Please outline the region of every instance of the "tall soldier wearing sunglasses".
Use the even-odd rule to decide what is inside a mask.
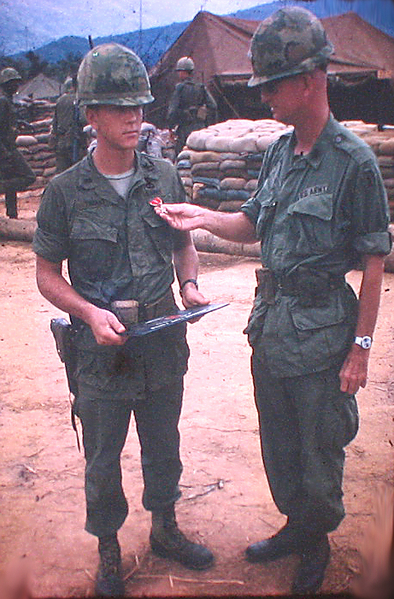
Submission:
[[[273,497],[279,511],[287,517],[286,525],[272,537],[250,545],[245,552],[251,562],[267,562],[293,554],[300,555],[292,590],[295,594],[315,593],[322,584],[330,553],[328,533],[336,529],[344,517],[342,484],[344,463],[344,447],[355,437],[358,427],[358,415],[355,392],[366,385],[369,354],[378,311],[385,254],[390,252],[387,197],[374,154],[366,144],[336,121],[330,111],[327,94],[327,64],[333,49],[320,22],[311,12],[299,7],[287,7],[276,12],[258,26],[251,43],[253,74],[248,85],[260,87],[262,100],[271,107],[274,118],[295,128],[270,145],[265,155],[256,192],[236,214],[219,213],[191,205],[169,206],[160,216],[182,231],[202,228],[231,241],[247,242],[260,241],[263,268],[258,270],[256,296],[246,331],[253,349],[252,366],[264,464]],[[359,299],[345,280],[345,274],[362,262],[364,268]]]

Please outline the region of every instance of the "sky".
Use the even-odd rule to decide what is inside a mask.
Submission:
[[[99,20],[103,4],[107,5],[111,12],[120,16],[117,25],[121,29],[123,20],[123,32],[139,29],[141,23],[143,29],[169,24],[175,22],[191,21],[200,10],[205,10],[217,14],[227,14],[242,9],[252,7],[272,0],[183,0],[129,0],[80,0],[80,4],[87,5],[95,15],[95,19]],[[52,0],[52,3],[61,4],[68,0]],[[39,3],[43,0],[31,0]],[[106,26],[104,21],[102,26]]]
[[[91,32],[96,36],[121,33],[170,24],[174,22],[191,21],[200,10],[204,10],[217,14],[226,14],[265,3],[272,0],[183,0],[126,0],[0,0],[0,21],[2,10],[6,15],[11,14],[22,25],[26,26],[33,25],[37,30],[37,24],[43,28],[51,29],[51,23],[54,27],[54,37],[58,36],[59,26],[63,25],[64,35],[86,35]]]

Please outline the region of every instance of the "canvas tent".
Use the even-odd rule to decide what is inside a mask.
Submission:
[[[41,73],[37,75],[37,76],[20,86],[18,93],[18,97],[22,99],[29,98],[29,97],[34,100],[43,99],[55,99],[61,94],[61,84],[56,80],[48,77]]]
[[[218,102],[220,120],[237,117],[244,118],[261,118],[270,115],[261,104],[258,89],[246,87],[251,73],[251,64],[247,55],[252,35],[258,25],[257,21],[218,16],[201,10],[182,34],[150,71],[153,93],[157,100],[147,109],[146,118],[160,127],[164,127],[168,100],[176,83],[175,65],[180,56],[191,56],[195,63],[195,79],[206,83]],[[394,39],[366,22],[354,12],[322,19],[328,35],[336,48],[329,66],[329,89],[331,105],[335,116],[340,119],[361,119],[371,122],[394,123]]]

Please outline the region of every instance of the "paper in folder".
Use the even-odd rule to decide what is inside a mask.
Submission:
[[[159,317],[140,323],[130,325],[130,326],[124,334],[130,337],[136,337],[146,335],[157,331],[180,323],[189,321],[195,318],[199,318],[213,311],[220,309],[229,305],[228,303],[213,303],[207,305],[199,306],[195,306],[184,310],[180,310],[178,313]]]

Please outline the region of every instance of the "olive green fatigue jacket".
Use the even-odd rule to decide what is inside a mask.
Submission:
[[[167,118],[171,129],[177,125],[190,127],[190,131],[200,129],[216,122],[217,118],[217,107],[216,102],[204,84],[195,82],[191,79],[187,79],[176,85],[175,89],[170,99]],[[199,118],[197,114],[198,108],[205,105],[207,109],[207,113],[205,117]]]
[[[185,202],[185,192],[175,168],[167,161],[136,153],[136,168],[127,200],[119,196],[107,180],[97,171],[90,154],[67,171],[53,178],[45,190],[37,216],[37,228],[33,243],[34,252],[51,262],[59,263],[67,259],[70,279],[73,287],[82,297],[101,308],[110,309],[110,303],[117,299],[133,299],[144,305],[153,304],[168,292],[175,278],[172,259],[175,232],[155,213],[149,201],[159,195],[165,203]],[[90,327],[79,321],[74,343],[80,352],[77,373],[79,392],[94,399],[116,399],[144,397],[148,388],[157,388],[169,383],[187,371],[188,349],[185,338],[185,327],[176,327],[127,342],[126,346],[101,346],[96,343]]]
[[[81,116],[79,109],[75,105],[75,93],[71,92],[66,92],[59,97],[56,103],[54,116],[52,125],[51,138],[51,143],[54,147],[56,152],[60,154],[72,150],[74,142],[77,145],[79,158],[82,158],[86,152],[86,139],[83,130],[84,120]]]
[[[390,237],[388,231],[389,214],[386,193],[376,159],[370,147],[340,124],[331,116],[309,155],[294,157],[295,135],[291,132],[282,136],[269,147],[265,155],[255,195],[240,208],[256,226],[256,235],[261,241],[262,263],[273,272],[277,281],[301,278],[301,272],[306,271],[319,284],[318,275],[325,272],[338,282],[319,305],[305,307],[296,295],[288,295],[277,288],[274,305],[269,305],[257,294],[246,332],[255,351],[260,352],[273,375],[280,377],[297,376],[341,365],[352,343],[357,316],[357,302],[354,292],[344,281],[344,275],[357,266],[363,254],[388,254],[390,250]]]
[[[16,145],[15,141],[17,136],[17,132],[16,123],[17,119],[15,106],[12,101],[5,95],[0,93],[0,157],[6,156],[9,151],[15,149]]]

